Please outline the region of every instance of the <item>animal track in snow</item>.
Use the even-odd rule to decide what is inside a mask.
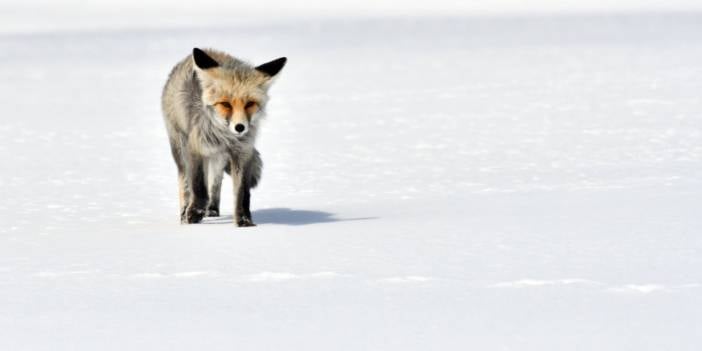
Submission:
[[[145,279],[173,278],[186,278],[209,277],[219,276],[219,272],[197,271],[186,271],[184,272],[178,272],[167,274],[155,272],[149,272],[133,274],[129,276],[130,278]]]
[[[701,283],[691,283],[669,286],[661,284],[635,284],[611,285],[596,281],[584,279],[536,280],[538,279],[522,279],[520,280],[498,283],[488,286],[491,288],[535,288],[539,287],[576,285],[593,286],[597,286],[601,287],[603,291],[612,293],[631,294],[647,294],[659,292],[669,292],[702,287]]]
[[[400,276],[398,277],[393,277],[385,278],[377,280],[378,282],[385,283],[397,284],[412,283],[419,283],[428,282],[434,279],[430,277],[418,276]]]
[[[58,272],[46,271],[42,271],[34,274],[35,277],[44,278],[57,278],[69,276],[74,276],[85,275],[89,274],[96,273],[96,271],[90,270],[82,270],[78,271],[62,271]]]
[[[647,294],[656,292],[669,291],[669,289],[663,285],[653,284],[627,284],[627,285],[611,287],[606,290],[608,291],[618,293],[634,293]]]
[[[595,281],[585,279],[573,278],[568,279],[550,280],[523,279],[514,281],[504,282],[500,282],[492,285],[489,287],[498,288],[525,288],[530,287],[553,286],[576,285],[602,285],[602,283]]]
[[[253,274],[246,276],[244,280],[250,282],[279,282],[293,280],[316,279],[322,279],[333,278],[339,276],[339,274],[334,272],[321,272],[306,274],[295,274],[287,272],[260,272],[262,273]]]

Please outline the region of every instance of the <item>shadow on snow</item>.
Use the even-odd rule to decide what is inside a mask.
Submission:
[[[329,212],[310,210],[298,210],[287,208],[270,208],[268,209],[262,209],[253,211],[252,215],[253,219],[256,224],[271,224],[292,225],[296,226],[303,225],[347,221],[370,220],[378,218],[376,217],[342,218],[336,218],[334,214]],[[205,224],[217,224],[232,223],[233,219],[232,214],[215,218],[207,218],[202,222]]]

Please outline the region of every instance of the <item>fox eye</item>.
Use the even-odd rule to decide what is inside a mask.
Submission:
[[[215,103],[215,106],[219,105],[220,106],[227,109],[231,109],[231,107],[232,107],[230,103],[225,101],[226,102],[219,102]]]
[[[248,109],[254,107],[257,103],[253,101],[250,101],[246,103],[245,108],[246,109]]]

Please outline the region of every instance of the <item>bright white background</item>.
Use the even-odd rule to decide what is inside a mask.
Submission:
[[[281,0],[237,1],[203,0],[199,1],[137,0],[60,0],[35,0],[23,1],[1,0],[0,5],[0,31],[44,31],[56,29],[151,27],[169,26],[238,25],[242,23],[273,21],[300,18],[336,18],[374,16],[389,17],[417,16],[516,15],[598,13],[666,12],[688,12],[702,10],[702,3],[694,0],[611,0],[607,1],[599,0],[586,1],[582,0],[533,0],[529,1],[511,0],[482,1],[478,0],[438,0],[430,1],[360,0],[329,1],[317,0],[289,1]]]

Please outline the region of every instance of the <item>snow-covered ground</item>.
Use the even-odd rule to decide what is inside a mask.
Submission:
[[[135,29],[0,35],[0,195],[0,350],[700,350],[702,339],[702,15],[635,15],[631,16],[292,21],[258,25],[139,30]],[[225,182],[223,217],[192,226],[179,225],[175,171],[159,109],[160,90],[170,69],[195,46],[215,47],[259,63],[285,54],[290,61],[275,86],[259,145],[265,163],[263,181],[253,194],[255,228],[236,228],[231,222],[231,186]]]

